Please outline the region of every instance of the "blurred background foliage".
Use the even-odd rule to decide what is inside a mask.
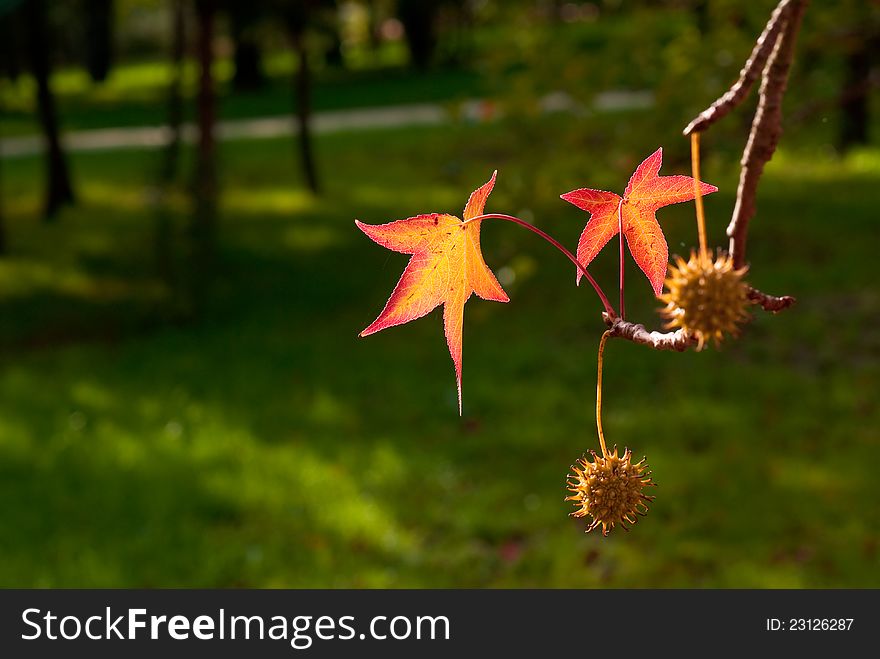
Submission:
[[[559,1],[555,0],[252,0],[248,3],[195,0],[0,0],[0,551],[1,586],[514,587],[878,587],[880,502],[872,470],[879,457],[880,296],[875,281],[880,148],[876,145],[880,12],[873,1],[813,2],[807,10],[785,106],[783,141],[761,184],[749,252],[756,287],[799,297],[798,307],[776,318],[759,314],[742,339],[699,354],[669,355],[614,341],[607,352],[605,422],[608,439],[647,455],[660,485],[651,514],[631,532],[602,539],[567,517],[563,476],[582,451],[594,446],[595,353],[602,326],[591,290],[574,288],[571,265],[513,226],[484,224],[483,251],[513,300],[509,306],[474,301],[468,307],[463,417],[458,419],[452,367],[435,316],[361,341],[355,335],[377,314],[406,260],[366,241],[351,221],[382,222],[426,211],[458,212],[470,191],[501,170],[489,207],[533,221],[573,248],[585,218],[558,200],[559,193],[582,186],[621,190],[636,163],[662,144],[665,174],[688,172],[688,145],[680,130],[733,82],[774,6],[772,1],[698,0]],[[704,136],[704,177],[721,188],[707,200],[711,242],[723,245],[755,96]],[[672,252],[687,253],[696,240],[692,206],[660,212]],[[656,301],[629,263],[627,306],[631,317],[656,327]],[[610,293],[616,280],[616,256],[611,249],[590,267]]]

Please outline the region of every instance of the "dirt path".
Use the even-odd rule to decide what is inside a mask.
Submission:
[[[484,121],[496,116],[492,102],[476,100],[463,103],[456,107],[436,104],[416,104],[321,112],[314,115],[314,131],[318,134],[405,126],[442,124],[457,118],[467,121]],[[69,132],[63,136],[66,148],[72,152],[105,151],[119,149],[154,149],[164,146],[171,136],[168,126],[142,126],[99,129]],[[225,140],[270,138],[293,135],[296,131],[294,119],[289,115],[225,121],[217,123],[218,139]],[[597,112],[649,107],[653,101],[650,95],[643,92],[605,92],[597,96],[594,107]],[[0,158],[12,158],[30,156],[42,152],[42,137],[34,135],[0,139]],[[546,97],[543,102],[546,111],[570,111],[574,109],[571,99],[563,95],[557,94]],[[186,124],[183,129],[183,139],[187,142],[195,141],[196,129],[193,124]]]

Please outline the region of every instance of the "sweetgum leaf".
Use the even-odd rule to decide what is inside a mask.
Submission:
[[[373,241],[389,249],[412,256],[384,308],[375,321],[360,333],[362,337],[424,316],[442,303],[444,307],[444,329],[448,347],[455,367],[460,414],[462,402],[461,388],[462,376],[462,335],[464,306],[473,292],[485,300],[508,302],[508,297],[483,259],[480,244],[480,221],[464,223],[470,219],[481,215],[496,178],[496,171],[488,182],[472,193],[464,210],[464,221],[452,215],[433,213],[413,217],[380,225],[370,225],[355,221],[356,225]]]
[[[688,176],[658,176],[662,160],[662,147],[640,164],[630,179],[623,197],[611,192],[584,188],[561,195],[561,198],[590,213],[591,217],[579,239],[577,257],[583,266],[587,266],[611,238],[617,235],[621,222],[630,253],[649,280],[656,295],[660,296],[667,267],[668,249],[665,237],[656,218],[656,211],[665,206],[694,199],[694,179]],[[703,195],[717,191],[717,187],[701,181],[700,188]]]

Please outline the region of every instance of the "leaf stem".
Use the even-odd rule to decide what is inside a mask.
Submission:
[[[552,245],[563,254],[576,266],[583,276],[587,278],[599,297],[604,307],[606,313],[614,317],[618,316],[608,299],[603,290],[587,270],[570,251],[559,242],[547,233],[532,224],[514,216],[503,214],[490,213],[477,216],[464,221],[461,225],[465,225],[471,222],[487,219],[498,219],[508,221],[519,225],[531,231],[541,237]]]
[[[624,235],[623,231],[622,210],[623,199],[618,205],[618,224],[619,246],[619,295],[620,315],[621,319],[625,319],[625,287],[624,283],[625,263]]]
[[[700,175],[700,132],[696,131],[690,134],[691,140],[691,148],[692,174],[694,182],[695,205],[700,251],[700,259],[708,257],[705,217],[701,188]]]
[[[605,346],[607,339],[611,334],[611,330],[606,330],[601,337],[598,352],[597,394],[596,395],[596,419],[599,441],[603,456],[607,458],[609,454],[608,453],[603,431],[601,417],[602,389],[602,383],[604,352]]]

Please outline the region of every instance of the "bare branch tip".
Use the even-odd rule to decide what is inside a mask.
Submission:
[[[775,296],[764,293],[750,286],[747,293],[748,300],[754,305],[759,306],[765,311],[770,312],[774,314],[787,309],[796,303],[796,298],[787,295],[781,296]]]

